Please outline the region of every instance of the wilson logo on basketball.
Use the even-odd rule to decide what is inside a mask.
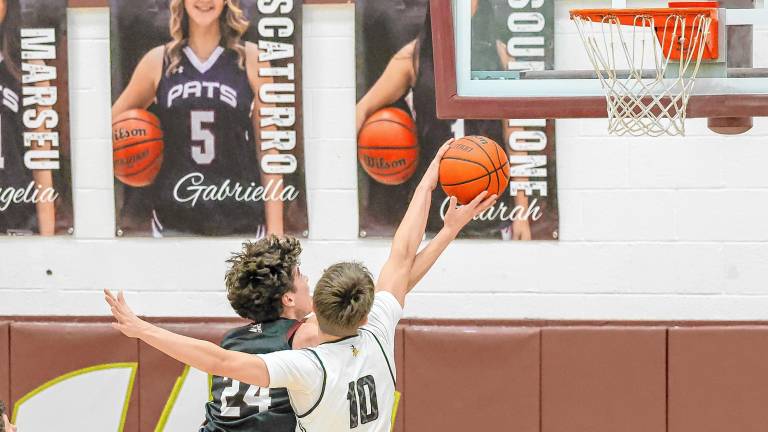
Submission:
[[[140,128],[129,129],[125,128],[120,128],[113,130],[113,140],[117,141],[128,138],[139,137],[146,137],[148,134],[146,129]]]
[[[386,169],[404,167],[407,165],[408,161],[405,159],[400,159],[392,161],[389,161],[383,158],[376,158],[365,155],[363,155],[365,165],[370,168],[381,169]]]
[[[149,155],[149,150],[145,149],[139,153],[118,159],[114,160],[114,166],[130,166],[137,162],[141,161]]]
[[[151,184],[158,173],[163,161],[164,144],[163,139],[163,131],[158,118],[150,112],[142,109],[131,109],[120,114],[114,118],[112,127],[113,137],[113,156],[115,176],[124,184],[134,187],[142,187]]]
[[[362,167],[371,178],[380,183],[388,185],[397,185],[403,183],[413,175],[417,168],[419,151],[413,120],[408,113],[397,108],[388,107],[378,111],[366,119],[359,131],[358,138],[358,159]]]

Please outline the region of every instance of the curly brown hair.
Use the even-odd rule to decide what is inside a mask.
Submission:
[[[286,292],[295,290],[293,282],[294,271],[299,264],[299,257],[302,251],[299,240],[290,236],[282,237],[271,235],[256,242],[244,242],[241,251],[234,254],[227,262],[231,265],[225,276],[225,283],[227,290],[227,297],[234,310],[242,317],[258,322],[272,321],[280,317],[283,311],[282,297]]]

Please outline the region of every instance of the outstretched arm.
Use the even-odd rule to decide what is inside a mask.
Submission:
[[[268,387],[270,382],[269,374],[265,363],[259,356],[226,350],[212,343],[176,334],[151,324],[138,318],[128,305],[121,290],[117,297],[108,290],[104,290],[105,299],[110,306],[113,315],[117,321],[111,325],[127,336],[137,338],[179,361],[209,374],[229,377],[236,380],[261,387]]]
[[[376,291],[386,291],[392,293],[401,305],[404,305],[405,296],[407,292],[409,277],[416,253],[424,234],[430,207],[432,193],[437,183],[439,164],[440,160],[449,147],[448,142],[440,148],[421,181],[417,186],[406,212],[394,236],[389,257],[383,267],[376,286]]]
[[[451,197],[449,207],[444,219],[444,226],[422,251],[418,253],[414,261],[410,274],[408,286],[408,292],[423,278],[446,248],[453,241],[464,226],[472,220],[476,216],[484,211],[494,204],[496,200],[496,194],[484,199],[485,195],[481,194],[467,205],[461,206],[457,206],[457,198]]]
[[[438,257],[465,224],[476,214],[493,204],[496,199],[495,195],[486,199],[486,192],[482,193],[469,204],[463,207],[462,217],[455,220],[452,213],[451,222],[447,230],[436,237],[437,242],[430,248],[424,249],[427,253],[418,261],[419,265],[414,272],[417,251],[425,232],[433,191],[437,185],[439,174],[439,164],[442,157],[449,147],[447,142],[439,150],[416,189],[410,204],[403,219],[394,236],[390,255],[381,272],[377,286],[377,291],[389,291],[396,297],[400,304],[404,305],[405,297],[418,280],[423,277]],[[456,202],[454,198],[449,213],[456,210]]]

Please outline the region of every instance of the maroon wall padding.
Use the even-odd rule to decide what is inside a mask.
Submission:
[[[608,328],[542,328],[541,389],[541,432],[666,432],[666,328]]]
[[[84,324],[70,323],[14,322],[10,326],[11,349],[10,359],[11,371],[11,402],[13,403],[42,384],[68,373],[85,368],[102,364],[124,362],[138,362],[138,344],[136,340],[126,337],[106,323],[92,323]],[[139,384],[135,383],[131,396],[124,432],[134,432],[138,430],[139,411],[138,410]]]
[[[183,372],[184,365],[143,342],[139,342],[139,356],[140,362],[139,379],[142,384],[142,391],[140,395],[139,405],[141,414],[139,432],[153,432],[161,416],[166,403],[171,394],[176,381]],[[196,322],[194,323],[161,323],[160,326],[173,332],[187,336],[210,341],[218,345],[226,332],[242,324],[243,323],[214,323]],[[200,406],[200,413],[201,423],[204,417],[204,407]]]
[[[4,402],[8,405],[10,401],[10,349],[9,333],[10,325],[8,322],[0,322],[0,401]],[[8,410],[10,411],[13,407],[7,406]]]
[[[405,328],[405,357],[401,367],[405,368],[406,385],[404,426],[407,431],[439,431],[443,432],[490,431],[500,430],[520,432],[539,432],[539,384],[540,330],[535,328],[453,326],[449,327],[414,326]]]
[[[765,432],[768,428],[768,327],[742,328],[673,328],[669,330],[669,432]]]
[[[404,400],[405,396],[404,367],[404,327],[400,325],[396,328],[395,339],[395,363],[397,384],[396,388],[401,394],[401,398],[397,413],[393,432],[404,432],[404,420],[405,404]]]

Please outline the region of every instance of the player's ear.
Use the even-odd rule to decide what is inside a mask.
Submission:
[[[292,307],[296,306],[295,293],[290,290],[283,294],[281,301],[282,299],[282,305],[285,307]]]

